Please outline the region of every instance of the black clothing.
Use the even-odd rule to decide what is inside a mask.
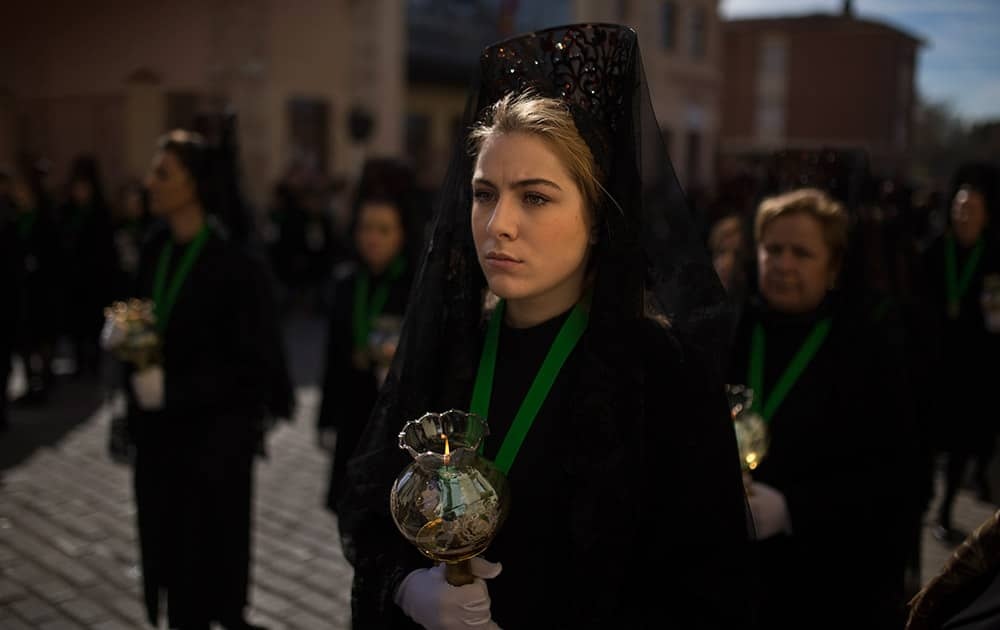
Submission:
[[[660,627],[669,622],[685,628],[739,627],[751,618],[753,583],[750,579],[747,532],[735,440],[719,375],[698,361],[677,335],[648,320],[634,335],[623,332],[622,344],[636,359],[629,369],[635,388],[615,393],[612,398],[583,371],[591,340],[586,332],[559,374],[510,471],[511,509],[508,519],[483,557],[504,564],[501,575],[488,581],[494,620],[502,627]],[[490,411],[490,432],[485,454],[493,456],[566,314],[530,329],[502,327]],[[355,574],[384,583],[383,600],[376,611],[355,607],[354,627],[414,627],[391,602],[392,593],[404,575],[428,563],[395,530],[386,510],[383,520],[356,540],[368,553],[355,558]],[[375,458],[401,472],[410,458],[393,446],[355,460],[358,466]],[[458,397],[443,392],[434,409],[468,408],[471,389]],[[600,419],[579,412],[593,403],[603,406],[607,415]]]
[[[14,352],[17,333],[18,317],[23,300],[23,262],[19,255],[18,240],[15,224],[0,204],[0,290],[5,296],[5,308],[0,309],[0,431],[8,427],[8,402],[7,395],[9,378],[11,371],[11,360]]]
[[[831,295],[816,311],[793,315],[773,311],[757,298],[748,305],[738,329],[728,382],[747,383],[752,330],[760,322],[765,334],[763,386],[765,398],[817,322],[831,316],[832,325],[827,338],[769,421],[770,447],[752,478],[776,488],[786,499],[792,530],[791,536],[780,534],[758,543],[762,574],[761,628],[842,628],[847,627],[896,628],[901,625],[903,574],[907,544],[903,532],[911,525],[915,496],[921,491],[914,474],[919,467],[913,408],[899,345],[894,345],[883,322],[873,320],[866,304],[862,309],[842,296]]]
[[[113,299],[116,268],[115,251],[109,209],[100,205],[80,205],[70,202],[59,208],[58,250],[59,262],[60,333],[66,335],[72,343],[78,370],[88,372],[96,371],[99,356],[98,339],[103,321],[103,310]]]
[[[271,220],[277,230],[277,239],[271,244],[270,255],[273,268],[284,288],[292,293],[315,292],[325,287],[334,264],[344,258],[345,247],[336,231],[331,217],[324,212],[311,212],[296,201],[294,195],[289,195],[287,202],[271,212]]]
[[[149,222],[141,219],[124,219],[114,223],[112,227],[112,240],[114,244],[115,257],[114,276],[112,283],[112,295],[114,300],[127,299],[131,294],[135,276],[137,272],[141,247],[144,241]]]
[[[921,342],[933,345],[933,357],[929,364],[936,366],[933,376],[934,385],[925,392],[928,404],[936,421],[934,426],[938,449],[944,452],[975,453],[986,442],[992,442],[1000,425],[992,398],[992,390],[1000,379],[1000,334],[989,332],[986,328],[980,300],[985,276],[1000,273],[1000,249],[992,241],[986,241],[982,256],[961,301],[958,318],[948,318],[945,270],[945,235],[934,241],[924,256],[923,273],[926,283],[924,306],[926,338]],[[956,242],[956,268],[960,274],[972,248],[964,248]]]
[[[51,382],[51,361],[58,330],[58,257],[56,229],[48,211],[44,207],[28,212],[21,211],[15,214],[15,228],[17,235],[17,255],[22,272],[22,297],[17,318],[17,337],[15,348],[24,365],[28,381],[27,397],[39,399],[44,396]]]
[[[1000,426],[990,394],[1000,379],[1000,334],[987,331],[980,302],[985,276],[993,274],[1000,275],[1000,250],[993,241],[985,240],[984,250],[966,291],[961,297],[957,318],[949,317],[945,264],[947,234],[935,240],[923,256],[923,274],[926,284],[923,296],[922,320],[927,337],[926,384],[921,393],[934,451],[946,455],[944,490],[936,516],[938,524],[948,531],[952,526],[951,511],[956,497],[963,483],[968,464],[973,462],[975,475],[980,484],[986,484],[986,473]],[[973,249],[962,246],[955,240],[956,272],[960,274]]]
[[[129,428],[136,445],[134,478],[146,608],[150,623],[157,623],[161,590],[166,594],[170,627],[242,619],[250,579],[253,457],[259,451],[263,424],[271,417],[291,417],[291,392],[278,331],[276,313],[261,264],[224,239],[213,229],[177,298],[164,334],[164,408],[159,411],[141,411],[130,391]],[[150,297],[160,254],[170,234],[163,228],[154,231],[143,248],[137,279],[137,297]],[[174,273],[189,244],[174,246],[170,274]]]
[[[343,477],[347,462],[359,439],[376,400],[378,387],[374,367],[370,364],[360,367],[354,363],[353,310],[356,284],[360,267],[355,263],[344,263],[338,267],[334,277],[328,321],[322,400],[317,425],[319,429],[336,429],[336,443],[331,464],[330,478],[325,503],[328,509],[335,512],[342,492]],[[403,316],[412,275],[404,272],[391,286],[381,314]],[[369,300],[383,278],[371,277],[369,284]]]

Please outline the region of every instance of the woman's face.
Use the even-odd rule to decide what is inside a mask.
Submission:
[[[969,246],[976,242],[987,225],[988,216],[984,197],[980,192],[971,188],[963,187],[955,195],[951,209],[951,218],[956,237],[963,245]]]
[[[543,138],[523,133],[509,133],[493,136],[485,141],[478,156],[473,177],[472,230],[479,261],[491,290],[501,298],[551,310],[551,306],[569,306],[578,300],[582,290],[589,250],[590,216],[581,191],[560,159]]]
[[[774,218],[763,230],[757,250],[759,281],[761,293],[770,306],[779,311],[793,313],[806,312],[818,306],[833,283],[835,274],[830,251],[823,237],[822,226],[818,220],[806,214],[797,213]]]
[[[151,170],[146,179],[146,184],[149,192],[150,212],[156,215],[166,215],[186,206],[197,202],[197,191],[194,179],[178,158],[173,152],[160,150],[154,155]]]
[[[399,212],[396,207],[387,203],[377,202],[364,203],[360,210],[355,236],[357,246],[362,260],[374,273],[381,273],[400,253],[404,243],[404,231]]]

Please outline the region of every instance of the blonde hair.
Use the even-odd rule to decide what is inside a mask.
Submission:
[[[509,133],[526,133],[542,138],[558,156],[580,189],[591,211],[596,212],[602,188],[600,181],[602,175],[590,149],[578,131],[573,118],[565,103],[558,99],[539,96],[529,91],[520,94],[508,93],[487,109],[482,119],[471,129],[467,138],[467,149],[471,157],[476,158],[487,140],[498,135]]]
[[[812,217],[820,224],[824,240],[831,254],[831,264],[834,269],[839,268],[847,247],[848,235],[848,218],[843,206],[821,190],[813,188],[802,188],[764,199],[759,205],[754,224],[754,238],[759,243],[766,227],[780,217],[801,214]]]

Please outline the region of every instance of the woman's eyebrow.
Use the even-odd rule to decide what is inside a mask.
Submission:
[[[516,188],[520,188],[539,185],[543,185],[551,187],[561,191],[561,187],[554,182],[543,178],[532,178],[514,182],[512,186]]]
[[[530,178],[516,181],[511,184],[511,188],[521,188],[540,185],[552,187],[557,190],[562,191],[561,187],[553,181],[542,178]],[[482,177],[477,177],[473,179],[473,185],[484,185],[494,188],[498,188],[494,183],[487,179]]]

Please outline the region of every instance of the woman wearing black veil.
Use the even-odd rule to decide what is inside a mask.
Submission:
[[[176,130],[161,137],[147,182],[152,214],[166,221],[152,228],[140,255],[134,296],[153,298],[162,346],[162,364],[129,373],[128,429],[135,443],[134,482],[145,601],[149,623],[158,625],[161,601],[165,601],[169,628],[208,629],[214,620],[228,630],[254,628],[244,618],[250,579],[254,455],[260,453],[263,428],[270,418],[290,418],[292,400],[275,305],[261,261],[250,255],[237,232],[228,231],[235,206],[217,196],[232,186],[221,179],[233,176],[225,147],[210,146],[198,133]]]
[[[549,29],[496,44],[483,51],[480,80],[470,98],[465,119],[468,147],[458,146],[438,202],[428,244],[411,293],[399,349],[350,468],[338,515],[345,554],[354,567],[352,610],[354,628],[425,627],[614,627],[741,627],[750,622],[752,593],[748,519],[733,431],[718,367],[729,330],[724,296],[664,150],[649,100],[634,30],[616,25],[592,24]],[[484,556],[472,564],[475,583],[453,588],[396,530],[388,510],[389,488],[409,458],[396,447],[401,425],[429,411],[469,408],[491,314],[498,339],[488,416],[492,438],[484,453],[492,459],[556,335],[568,325],[577,335],[508,474],[512,495],[511,515]],[[503,299],[504,311],[483,308],[492,294]]]

